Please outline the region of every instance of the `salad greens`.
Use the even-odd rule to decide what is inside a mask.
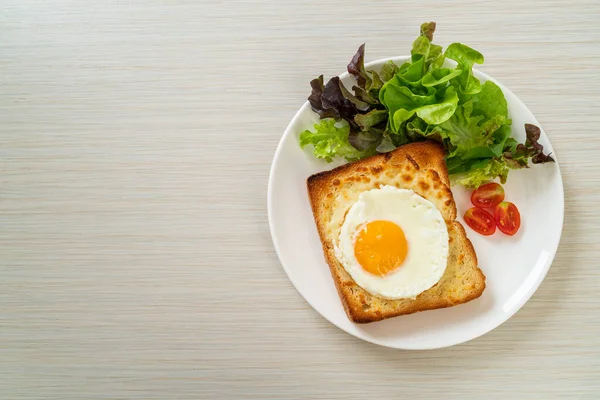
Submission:
[[[388,60],[378,71],[364,69],[365,44],[361,45],[347,67],[355,82],[350,91],[337,76],[325,83],[322,75],[310,82],[312,90],[308,100],[312,108],[322,119],[312,130],[306,130],[300,134],[300,144],[303,148],[310,144],[316,157],[331,161],[338,156],[351,161],[392,150],[398,146],[415,141],[432,140],[442,143],[447,152],[446,163],[453,183],[475,188],[496,177],[505,183],[510,169],[528,168],[529,159],[535,164],[555,161],[550,155],[544,154],[542,145],[538,143],[541,129],[531,124],[525,124],[527,138],[525,143],[518,143],[512,136],[507,102],[501,89],[492,81],[480,82],[473,74],[473,66],[484,62],[483,54],[461,43],[453,43],[445,49],[433,43],[434,21],[422,24],[419,37],[413,43],[410,60],[400,65]]]
[[[377,153],[373,150],[359,150],[349,142],[349,133],[350,129],[349,125],[336,122],[333,118],[326,118],[316,125],[314,131],[306,130],[300,134],[300,145],[303,147],[311,143],[314,147],[314,154],[318,157],[330,162],[337,156],[346,158],[349,161],[354,161]],[[359,135],[363,132],[358,132]]]

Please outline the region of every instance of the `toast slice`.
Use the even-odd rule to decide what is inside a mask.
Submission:
[[[310,176],[307,181],[308,192],[318,232],[322,243],[324,254],[341,300],[348,317],[356,323],[367,323],[405,314],[457,305],[478,298],[485,288],[485,277],[477,265],[476,253],[462,225],[456,221],[457,210],[451,190],[442,147],[434,142],[418,142],[402,146],[389,153],[377,155]],[[445,219],[449,235],[449,252],[447,268],[439,282],[413,299],[403,299],[389,300],[372,295],[356,284],[335,256],[334,247],[347,211],[358,199],[361,192],[382,186],[388,185],[411,190],[435,204]]]

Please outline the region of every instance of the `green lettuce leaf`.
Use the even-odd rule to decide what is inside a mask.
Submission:
[[[378,145],[373,141],[373,148],[361,151],[353,147],[349,141],[350,128],[348,124],[343,122],[337,122],[333,119],[327,118],[314,125],[313,130],[306,130],[301,133],[299,137],[300,146],[304,148],[309,145],[313,146],[313,154],[318,158],[324,159],[329,163],[336,157],[342,157],[349,161],[353,161],[375,154],[374,148]]]
[[[386,90],[381,97],[382,102],[388,110],[390,115],[390,126],[393,132],[397,133],[403,123],[416,114],[429,124],[438,124],[442,123],[450,118],[456,110],[459,100],[456,92],[454,88],[443,88],[436,91],[433,87],[424,88],[425,94],[419,94],[414,92],[411,87],[396,84],[392,81],[389,81]]]
[[[387,82],[383,87],[380,92],[380,99],[381,101],[387,86],[393,85],[398,86],[405,86],[413,88],[418,90],[419,89],[423,90],[421,83],[424,74],[423,67],[424,63],[424,59],[420,57],[420,59],[412,63],[405,69],[400,71]]]
[[[472,95],[478,93],[481,89],[481,82],[473,75],[472,68],[474,64],[481,64],[485,61],[483,55],[470,47],[460,43],[452,43],[445,51],[445,57],[453,60],[457,62],[458,66],[462,71],[461,75],[451,81],[458,91],[464,95]]]
[[[391,130],[397,134],[402,123],[407,120],[415,114],[417,108],[427,105],[435,103],[435,90],[431,89],[430,94],[424,95],[414,94],[409,87],[387,83],[385,88],[387,88],[382,97],[382,102],[388,110],[389,114],[389,123]]]
[[[438,126],[434,125],[428,125],[425,121],[418,117],[414,117],[409,121],[406,124],[405,128],[406,136],[410,138],[412,142],[424,139],[434,140],[441,143],[444,143],[445,134]]]
[[[393,85],[389,85],[385,93],[383,101],[392,116],[397,110],[402,109],[411,110],[426,105],[435,103],[436,100],[435,95],[436,91],[433,89],[427,94],[423,95],[412,92],[411,89],[405,86]]]
[[[496,84],[491,81],[486,81],[481,87],[481,91],[472,97],[473,107],[473,115],[482,115],[488,118],[492,118],[498,115],[508,118],[508,107],[507,102],[501,89]]]
[[[489,181],[496,178],[500,178],[501,183],[505,183],[509,172],[508,166],[503,162],[493,159],[485,160],[472,164],[470,169],[466,172],[451,176],[451,180],[453,184],[458,184],[470,188],[476,188]]]
[[[474,64],[483,64],[484,58],[482,54],[468,46],[460,43],[451,43],[447,48],[445,52],[446,57],[456,61],[460,65],[466,69],[472,68]]]
[[[426,105],[415,110],[417,115],[424,121],[429,124],[440,124],[448,120],[455,112],[459,100],[456,91],[451,87],[444,91],[445,92],[442,100],[434,104]]]
[[[391,60],[384,63],[379,73],[379,76],[383,82],[386,82],[390,80],[394,75],[400,71],[400,68]]]
[[[363,130],[368,130],[373,127],[387,121],[388,115],[388,111],[380,109],[376,109],[372,110],[365,114],[357,114],[355,117],[355,121],[359,126]]]
[[[437,45],[432,43],[433,39],[433,34],[435,31],[436,26],[435,22],[426,22],[421,25],[420,30],[420,35],[413,43],[411,51],[411,57],[413,62],[422,58],[423,62],[421,65],[424,74],[428,70],[433,63],[441,57],[443,57],[442,50],[442,46]]]
[[[440,85],[445,84],[454,78],[461,75],[463,71],[460,69],[439,68],[431,70],[427,75],[425,75],[422,80],[422,85],[426,87],[436,86]]]
[[[468,101],[457,108],[452,116],[446,121],[439,126],[444,131],[446,136],[452,145],[454,150],[451,154],[461,154],[470,148],[485,145],[489,138],[485,137],[482,129],[479,124],[483,118],[482,116],[471,116],[473,106],[472,101]]]
[[[456,112],[446,121],[438,126],[444,133],[443,137],[447,137],[451,145],[450,152],[450,156],[459,156],[465,159],[499,156],[503,153],[505,146],[505,142],[510,135],[510,121],[505,116],[497,115],[492,118],[487,119],[482,115],[473,115],[473,110],[474,104],[472,99],[457,107]]]

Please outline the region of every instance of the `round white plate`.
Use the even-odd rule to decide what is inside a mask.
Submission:
[[[276,151],[270,173],[268,188],[268,215],[270,229],[275,248],[284,269],[299,292],[314,309],[339,328],[361,339],[384,346],[406,349],[431,349],[455,345],[478,337],[500,325],[520,309],[540,285],[553,261],[561,235],[564,211],[563,186],[558,163],[535,165],[528,169],[511,171],[505,188],[507,201],[515,203],[520,210],[522,221],[521,230],[512,238],[499,232],[489,237],[480,236],[463,223],[462,216],[470,206],[469,192],[461,187],[452,187],[458,209],[459,221],[464,225],[477,253],[480,267],[486,276],[486,289],[480,298],[465,304],[445,309],[427,311],[368,324],[354,324],[346,317],[324,257],[307,195],[306,180],[311,174],[332,168],[344,162],[330,163],[317,159],[311,154],[312,148],[300,149],[297,136],[319,120],[307,101],[296,114],[284,133]],[[529,109],[511,92],[498,82],[479,71],[474,72],[481,81],[492,80],[502,88],[507,99],[514,135],[521,142],[525,139],[524,124],[529,122],[541,127]],[[540,141],[546,151],[555,153],[543,129]],[[387,60],[380,60],[367,64],[368,69],[377,69]],[[345,84],[352,83],[352,78],[346,73],[339,76]],[[392,59],[398,63],[406,61],[405,57]]]

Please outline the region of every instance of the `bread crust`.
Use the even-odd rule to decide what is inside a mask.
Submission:
[[[442,147],[434,142],[418,142],[399,147],[391,152],[377,155],[310,176],[307,180],[307,185],[310,202],[326,260],[343,306],[350,320],[356,323],[367,323],[406,314],[458,305],[479,298],[485,288],[485,276],[478,267],[476,253],[462,225],[456,221],[456,206],[451,190]],[[372,295],[355,283],[335,256],[333,247],[340,218],[344,218],[346,210],[339,210],[339,199],[346,203],[354,201],[350,194],[374,188],[381,185],[390,185],[413,190],[418,194],[434,203],[445,219],[449,235],[449,256],[446,271],[438,283],[413,299],[389,300]]]

